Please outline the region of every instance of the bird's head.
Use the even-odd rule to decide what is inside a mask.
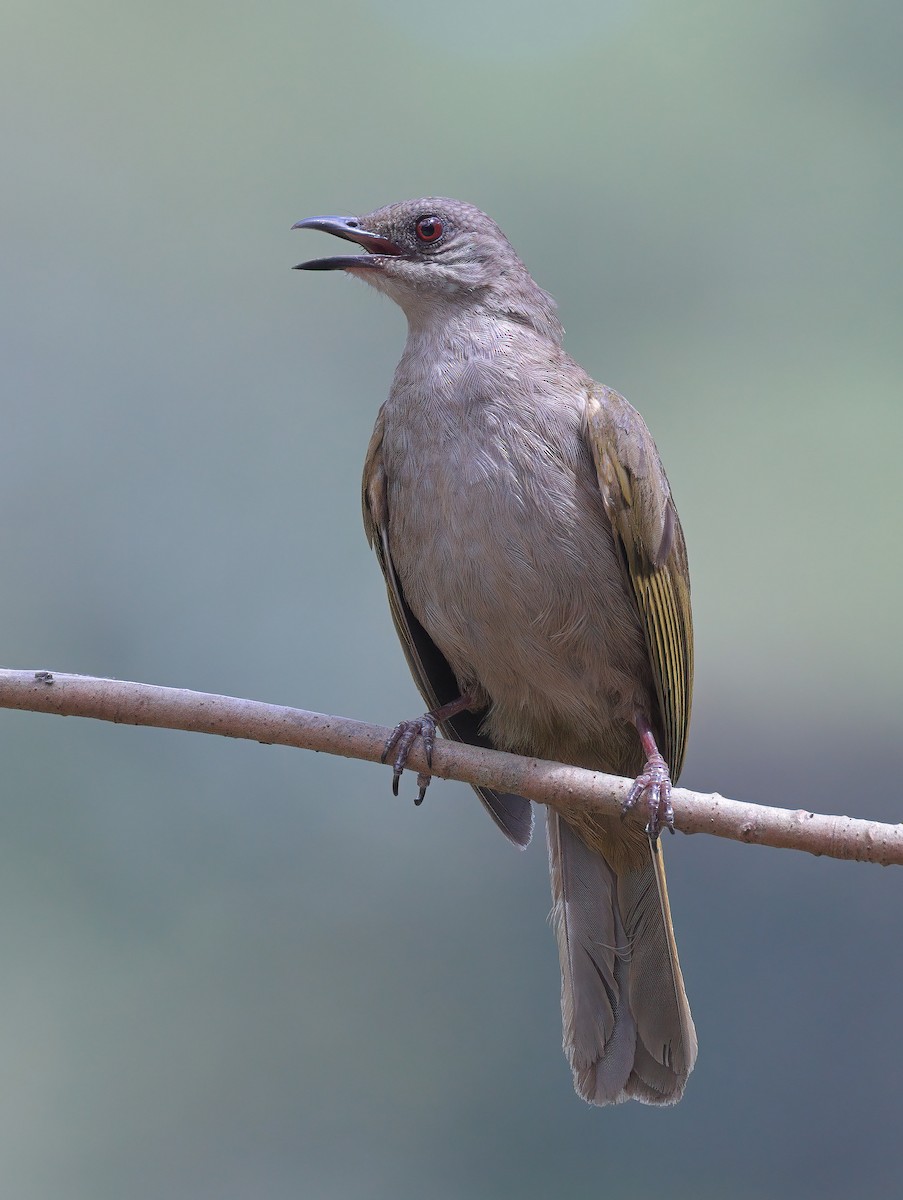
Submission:
[[[304,261],[295,270],[343,270],[359,277],[390,296],[404,310],[412,326],[448,309],[479,308],[534,326],[559,341],[560,331],[553,300],[535,283],[497,224],[477,207],[452,199],[432,197],[392,204],[360,217],[312,217],[295,223],[293,229],[313,229],[327,232],[360,245],[365,252]]]

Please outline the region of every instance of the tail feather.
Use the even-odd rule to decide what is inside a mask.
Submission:
[[[649,1103],[668,1104],[678,1101],[696,1057],[696,1038],[683,985],[672,930],[660,848],[656,844],[639,863],[636,857],[614,852],[609,857],[589,846],[563,818],[549,809],[547,826],[553,901],[552,916],[558,942],[562,976],[562,1010],[565,1052],[574,1074],[575,1088],[584,1099],[596,1104],[618,1103],[630,1097]],[[615,840],[620,832],[615,821],[609,831]]]

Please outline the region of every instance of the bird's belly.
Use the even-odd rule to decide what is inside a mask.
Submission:
[[[403,469],[390,473],[389,524],[391,553],[407,603],[453,668],[461,686],[475,691],[490,704],[485,725],[497,746],[625,772],[632,769],[638,740],[630,725],[638,708],[648,709],[653,687],[646,649],[634,602],[624,578],[593,475],[548,461],[513,470],[509,455],[498,462],[450,464],[447,451],[413,473]]]

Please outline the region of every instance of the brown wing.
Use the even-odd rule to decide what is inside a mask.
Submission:
[[[693,666],[693,644],[689,578],[685,541],[669,487],[655,444],[641,416],[620,394],[599,385],[588,398],[584,429],[593,456],[605,509],[621,549],[627,576],[637,601],[655,679],[665,743],[661,749],[676,781],[683,763],[691,706]]]
[[[461,688],[449,664],[407,604],[392,560],[389,545],[385,470],[382,458],[383,415],[381,410],[365,459],[362,490],[363,518],[368,541],[376,553],[386,584],[391,614],[413,678],[429,709],[433,710],[460,697]],[[492,817],[509,839],[524,848],[532,837],[533,817],[531,803],[522,797],[477,786],[476,791]],[[465,711],[440,724],[445,736],[465,743],[492,748],[492,742],[480,729],[482,714]]]

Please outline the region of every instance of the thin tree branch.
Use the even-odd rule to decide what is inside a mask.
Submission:
[[[112,722],[206,733],[302,748],[378,762],[389,730],[380,726],[250,700],[144,684],[74,675],[0,669],[0,707],[104,720]],[[903,865],[903,826],[732,801],[717,794],[702,794],[675,787],[673,794],[676,827],[685,833],[707,833],[748,843],[800,850],[841,859]],[[499,789],[554,807],[564,813],[590,809],[617,814],[632,781],[600,773],[443,740],[435,745],[431,772],[436,776]],[[411,752],[410,765],[415,771],[427,768],[419,744]]]

